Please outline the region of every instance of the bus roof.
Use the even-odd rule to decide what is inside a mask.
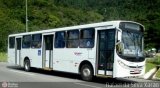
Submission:
[[[9,37],[12,36],[18,36],[32,34],[44,33],[48,33],[58,31],[63,31],[67,30],[80,29],[85,28],[98,27],[109,26],[107,25],[112,26],[113,26],[113,24],[117,26],[119,26],[119,23],[122,22],[129,22],[138,24],[142,26],[144,26],[142,24],[132,21],[126,21],[118,20],[114,20],[116,21],[111,21],[101,22],[88,24],[80,25],[66,27],[56,28],[43,30],[37,31],[27,32],[14,34],[10,34]]]

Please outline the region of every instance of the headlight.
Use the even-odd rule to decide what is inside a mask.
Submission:
[[[119,65],[126,69],[130,69],[128,65],[124,64],[122,61],[118,60]]]

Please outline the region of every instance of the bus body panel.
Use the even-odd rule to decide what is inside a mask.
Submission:
[[[30,49],[30,52],[29,59],[31,59],[31,66],[33,67],[42,68],[42,49],[41,48],[39,49]],[[31,53],[32,53],[32,54],[31,55]]]
[[[8,63],[15,65],[16,64],[15,61],[15,48],[11,49],[8,49]]]
[[[113,76],[114,78],[119,77],[125,77],[136,76],[140,76],[144,75],[145,69],[144,70],[145,66],[145,62],[144,61],[142,62],[130,62],[122,59],[117,55],[115,55],[115,59],[116,57],[114,64],[115,68],[114,66],[113,74],[114,72]]]
[[[21,66],[25,65],[24,64],[24,59],[26,58],[30,59],[31,68],[32,67],[42,68],[42,54],[41,54],[38,52],[42,50],[40,49],[22,49],[21,54],[22,57]],[[38,56],[38,54],[39,54],[39,55]]]
[[[92,52],[90,51],[88,51],[88,49],[75,48],[75,49],[73,48],[69,49],[63,48],[65,49],[54,49],[53,56],[54,60],[53,58],[53,70],[64,71],[69,72],[78,73],[78,69],[80,64],[81,64],[82,61],[86,60],[90,62],[91,63],[95,62],[95,60],[94,62],[95,58],[89,58],[89,54],[88,53],[90,52],[90,54],[95,52],[93,50]],[[96,64],[91,65],[93,66]]]

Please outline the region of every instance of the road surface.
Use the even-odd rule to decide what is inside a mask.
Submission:
[[[147,80],[132,78],[119,79],[115,79],[107,78],[109,79],[101,78],[94,78],[93,82],[90,82],[82,81],[79,75],[74,74],[66,73],[51,71],[46,71],[38,69],[34,69],[30,72],[25,72],[22,68],[15,66],[8,65],[7,63],[0,62],[0,88],[36,88],[99,88],[114,87],[111,85],[117,85],[117,84],[123,87],[123,86],[127,86],[129,84],[135,84],[141,82],[154,82],[151,80]],[[159,88],[160,86],[159,84],[158,87],[154,87],[157,88]]]

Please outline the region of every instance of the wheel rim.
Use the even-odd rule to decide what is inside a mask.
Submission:
[[[26,71],[27,70],[29,69],[29,65],[28,62],[26,62],[25,67]]]
[[[87,77],[91,75],[91,72],[89,68],[84,68],[83,70],[83,74],[86,78]]]

